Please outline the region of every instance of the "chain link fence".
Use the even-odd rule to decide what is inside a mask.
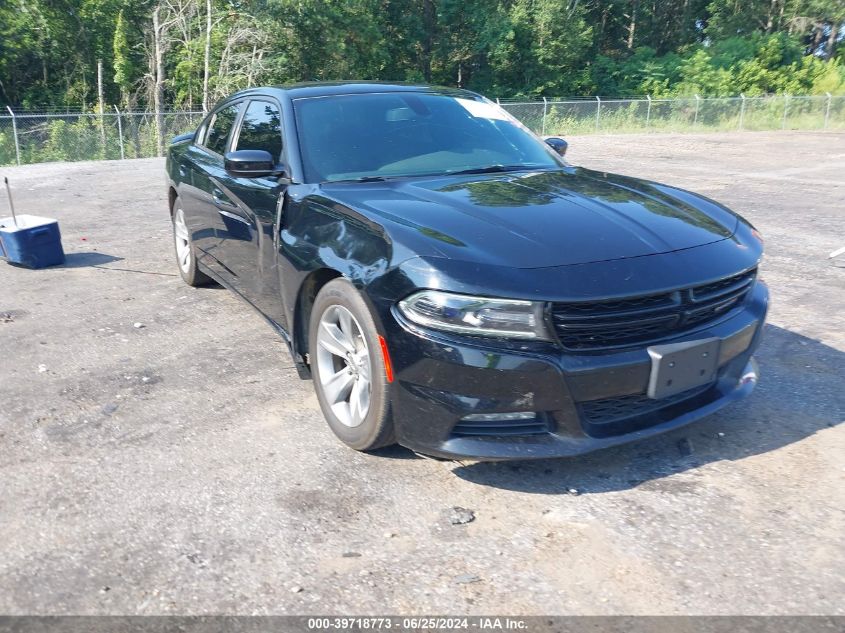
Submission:
[[[10,113],[0,116],[0,164],[27,164],[54,161],[105,160],[154,157],[158,155],[158,131],[155,112],[116,112],[102,113],[52,113],[48,114]],[[204,116],[203,112],[174,111],[161,113],[161,133],[165,146],[171,137],[196,129]]]
[[[729,131],[754,130],[758,131],[786,129],[801,130],[845,129],[845,96],[828,95],[815,96],[774,95],[755,97],[701,98],[653,99],[649,97],[633,99],[606,99],[598,97],[574,100],[549,99],[529,102],[499,101],[501,106],[535,132],[544,135],[589,134],[596,133],[680,132]]]
[[[499,101],[502,107],[536,133],[543,135],[567,135],[605,133],[737,131],[746,130],[845,130],[845,96],[806,96],[775,95],[754,97],[653,99],[649,97],[632,99],[608,99],[597,97],[571,100],[547,99],[536,101]],[[158,155],[158,129],[155,112],[118,112],[103,113],[0,113],[0,165],[63,161],[96,160],[152,157]],[[161,136],[165,145],[171,137],[194,130],[204,115],[197,111],[169,111],[160,114]]]

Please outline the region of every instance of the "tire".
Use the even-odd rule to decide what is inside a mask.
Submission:
[[[309,354],[315,389],[320,406],[329,426],[338,438],[348,446],[359,451],[369,451],[396,443],[389,405],[390,385],[387,381],[378,333],[369,308],[352,284],[344,279],[335,279],[325,285],[318,294],[313,307],[309,327]],[[365,414],[362,404],[366,400]]]
[[[192,242],[190,233],[185,222],[181,200],[178,196],[174,201],[172,217],[172,222],[174,245],[178,269],[182,278],[189,286],[196,287],[204,285],[211,281],[210,277],[199,270],[197,265],[196,250]]]

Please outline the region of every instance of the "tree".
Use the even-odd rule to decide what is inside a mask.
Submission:
[[[103,64],[102,101],[128,108],[210,108],[215,99],[249,85],[309,80],[390,79],[463,86],[497,97],[529,97],[586,94],[684,94],[693,89],[715,95],[740,90],[785,90],[787,86],[813,90],[839,85],[845,24],[845,0],[5,0],[0,3],[0,102],[20,107],[60,106],[88,108],[97,101],[97,61]]]
[[[212,31],[213,29],[213,7],[212,0],[206,0],[206,9],[205,16],[206,22],[205,26],[204,49],[203,80],[202,107],[204,112],[208,112],[210,107],[209,98],[210,60]]]
[[[135,100],[134,90],[143,76],[143,72],[139,50],[139,42],[135,41],[135,37],[130,20],[125,17],[127,9],[123,9],[119,12],[115,27],[113,45],[113,58],[114,82],[119,90],[121,106],[127,109],[131,109]]]
[[[571,0],[550,0],[540,3],[529,0],[516,0],[511,6],[508,15],[508,29],[504,38],[497,39],[492,58],[495,91],[506,96],[555,96],[578,93],[590,85],[588,60],[591,46],[592,29],[586,24],[585,11],[579,3]],[[491,29],[486,32],[495,38],[497,32]]]
[[[164,155],[164,123],[163,117],[165,73],[164,58],[165,49],[167,45],[167,36],[171,22],[162,22],[162,6],[159,2],[153,9],[152,18],[152,32],[153,44],[151,66],[153,89],[153,99],[155,119],[157,151],[159,156]]]

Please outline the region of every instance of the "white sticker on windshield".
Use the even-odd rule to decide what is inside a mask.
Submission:
[[[494,104],[462,98],[456,98],[457,102],[465,108],[472,116],[489,119],[509,120],[507,114]]]

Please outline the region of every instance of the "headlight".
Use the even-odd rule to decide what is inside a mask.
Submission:
[[[492,298],[464,295],[431,290],[422,290],[399,302],[399,308],[404,316],[416,324],[435,329],[481,336],[523,339],[549,339],[544,322],[544,304],[540,302]]]

